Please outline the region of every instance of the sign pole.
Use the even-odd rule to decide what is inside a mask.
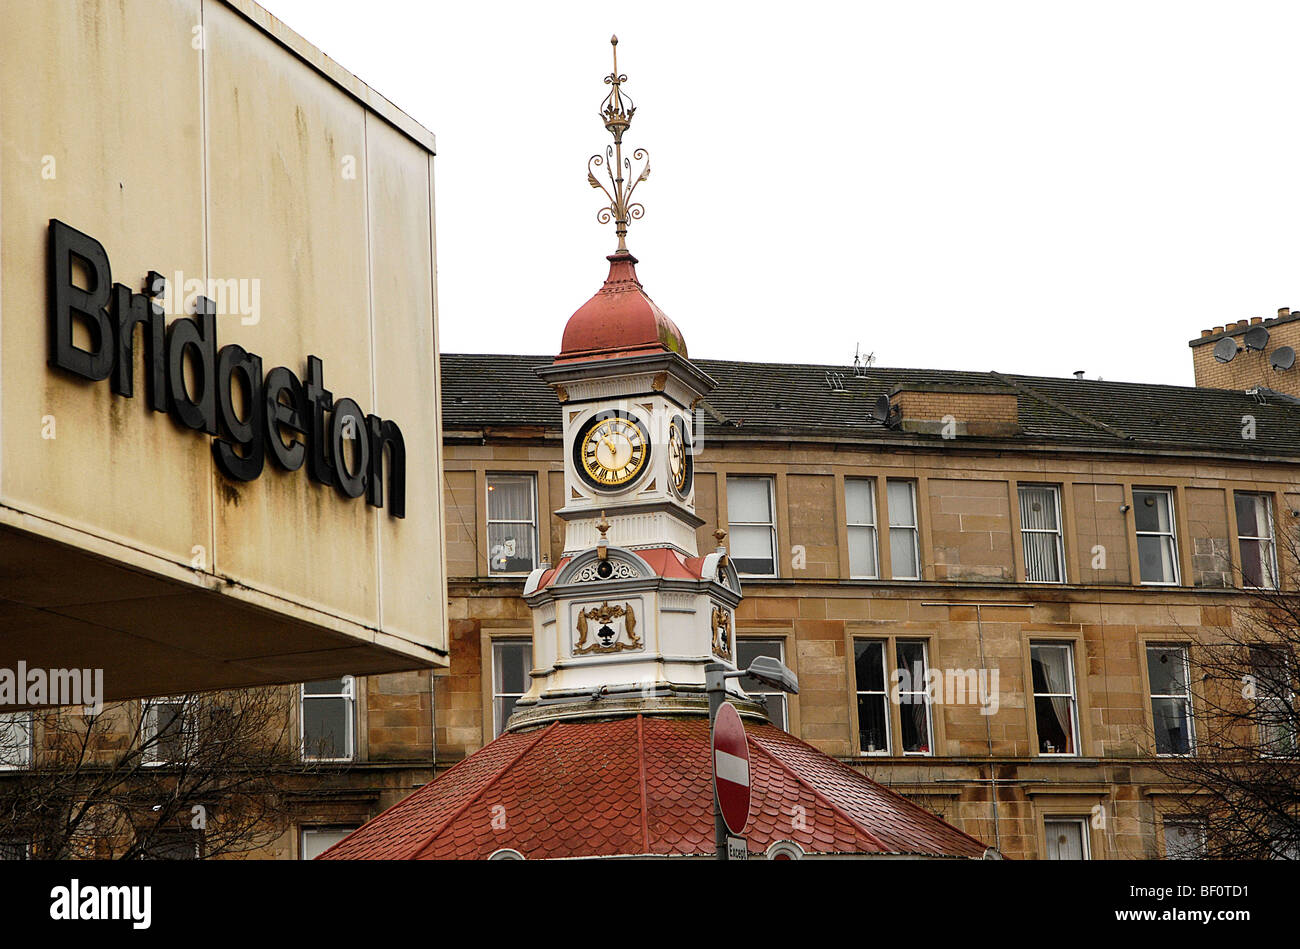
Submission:
[[[706,689],[709,705],[709,714],[710,734],[712,734],[718,712],[725,700],[725,674],[728,668],[720,663],[711,662],[705,666],[706,680]],[[727,844],[728,832],[722,814],[715,783],[715,792],[713,806],[715,825],[715,837],[716,859],[722,861],[728,861]],[[709,746],[711,759],[714,754],[713,747]]]

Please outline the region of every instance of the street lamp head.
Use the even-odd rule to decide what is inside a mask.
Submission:
[[[799,690],[797,676],[779,660],[773,657],[765,656],[756,657],[746,671],[747,675],[770,687],[789,693],[797,694]]]

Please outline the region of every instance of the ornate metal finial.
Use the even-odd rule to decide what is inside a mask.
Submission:
[[[605,541],[607,533],[611,526],[606,517],[606,512],[602,510],[601,515],[601,519],[596,526],[600,534],[601,539]]]
[[[621,149],[623,134],[629,127],[636,108],[631,98],[621,91],[621,86],[628,78],[617,70],[617,35],[610,37],[613,54],[613,71],[605,79],[605,83],[612,87],[602,103],[600,114],[603,124],[613,137],[613,144],[606,147],[604,156],[597,154],[590,157],[588,165],[588,184],[604,192],[610,203],[598,212],[598,220],[603,224],[615,221],[618,240],[617,253],[627,253],[626,238],[628,224],[632,220],[638,220],[644,215],[644,206],[630,200],[637,186],[649,176],[650,170],[648,151],[638,147],[633,153],[633,160],[645,163],[639,174],[633,178],[631,161],[623,158]],[[593,169],[603,167],[610,184],[608,189],[596,176]]]

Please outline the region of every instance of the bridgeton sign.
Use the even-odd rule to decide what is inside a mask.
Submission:
[[[304,467],[314,481],[336,487],[347,499],[364,495],[371,506],[384,507],[385,448],[388,456],[388,510],[393,517],[405,518],[406,451],[402,434],[396,423],[364,412],[353,398],[337,398],[325,387],[323,364],[317,356],[308,356],[305,383],[287,367],[277,366],[263,374],[262,359],[236,343],[218,347],[215,304],[204,295],[196,298],[193,317],[180,317],[168,324],[159,300],[166,290],[163,276],[150,270],[142,294],[113,281],[106,249],[95,239],[58,220],[49,221],[50,366],[93,382],[111,379],[112,392],[124,398],[134,397],[135,340],[139,337],[144,345],[146,376],[144,387],[149,407],[170,415],[181,426],[213,436],[212,451],[217,468],[228,478],[246,483],[260,477],[267,459],[288,472]],[[74,327],[78,321],[90,331],[88,349],[74,343]],[[76,263],[84,270],[78,286]]]

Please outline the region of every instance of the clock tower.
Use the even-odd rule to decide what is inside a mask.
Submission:
[[[632,193],[650,174],[648,151],[638,147],[625,159],[622,140],[637,109],[623,89],[614,36],[614,67],[599,115],[614,141],[588,162],[588,180],[609,202],[597,215],[603,223],[614,222],[617,242],[603,287],[568,319],[557,359],[538,373],[554,389],[563,419],[564,505],[554,513],[565,522],[563,554],[555,565],[545,563],[529,576],[523,595],[534,617],[532,688],[518,702],[508,727],[514,729],[558,719],[610,716],[656,710],[706,710],[704,666],[710,662],[735,663],[734,611],[742,596],[738,577],[718,531],[715,547],[701,554],[695,538],[704,521],[695,514],[696,407],[715,384],[689,361],[683,333],[644,291],[626,242],[627,225],[645,212]],[[728,680],[740,711],[762,718],[761,705],[746,699],[734,679]]]

